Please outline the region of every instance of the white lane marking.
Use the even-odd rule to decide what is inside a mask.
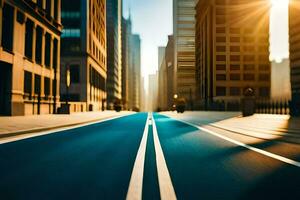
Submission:
[[[31,133],[27,133],[15,136],[0,139],[0,145],[2,144],[9,143],[17,141],[26,139],[31,138],[37,137],[50,134],[57,133],[61,132],[78,128],[83,127],[89,126],[95,124],[102,123],[104,122],[113,120],[131,115],[134,115],[132,114],[125,114],[127,115],[123,115],[109,118],[93,122],[81,124],[63,128],[55,128],[52,130],[37,132]]]
[[[143,135],[139,148],[136,158],[131,176],[131,177],[128,190],[126,199],[129,200],[141,200],[142,198],[143,179],[144,171],[145,156],[147,144],[150,116],[148,112],[148,115]]]
[[[207,129],[191,123],[178,119],[174,119],[176,120],[194,127],[200,130],[208,133],[215,136],[230,142],[256,152],[272,158],[283,162],[297,167],[300,167],[300,162],[298,162],[294,160],[266,151],[243,143],[239,141],[233,139],[217,133],[213,131]]]
[[[156,157],[156,161],[158,177],[160,192],[160,196],[162,200],[177,200],[175,192],[167,166],[164,156],[163,152],[159,139],[156,126],[154,117],[152,115],[152,120],[153,132],[154,142]]]

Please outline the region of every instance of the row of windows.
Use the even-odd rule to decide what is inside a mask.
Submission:
[[[24,94],[31,96],[33,92],[36,95],[41,95],[41,76],[37,74],[34,74],[28,71],[24,71]],[[44,95],[47,96],[45,97],[50,96],[50,78],[46,77],[44,77]],[[52,94],[54,94],[54,85],[56,85],[54,81],[53,82],[53,89]],[[34,84],[34,88],[33,89],[32,84]],[[34,80],[33,78],[34,76]]]
[[[27,1],[31,4],[28,5],[32,5],[32,3],[36,4],[38,7],[42,12],[41,14],[43,14],[43,12],[45,12],[47,16],[47,18],[55,18],[53,19],[58,20],[58,15],[60,6],[58,0],[35,0],[37,1],[29,0],[25,0]]]
[[[90,84],[91,86],[100,90],[105,91],[106,89],[106,82],[104,77],[96,70],[95,69],[94,67],[90,65],[89,68],[89,78]]]
[[[245,71],[251,71],[255,70],[255,65],[253,64],[247,64],[241,65],[237,64],[234,64],[230,65],[230,70],[233,71],[238,71],[242,69]],[[270,69],[270,65],[268,64],[260,64],[262,65],[258,65],[258,69],[261,71],[269,71]],[[221,71],[225,71],[226,69],[226,64],[217,64],[216,66],[216,70]]]
[[[25,57],[29,59],[29,60],[33,60],[33,47],[34,41],[35,39],[35,62],[42,65],[44,64],[46,67],[51,67],[51,46],[53,46],[52,53],[52,67],[55,68],[57,67],[58,51],[58,40],[56,39],[52,40],[51,35],[50,33],[46,32],[45,36],[44,34],[44,30],[39,26],[37,26],[35,30],[34,26],[34,22],[29,19],[28,18],[26,22],[25,43]],[[43,63],[42,59],[42,55],[44,52],[44,63]],[[43,47],[43,39],[45,42],[44,49]],[[34,38],[34,28],[36,33]]]
[[[229,48],[230,52],[241,52],[242,49],[245,52],[250,52],[265,53],[268,49],[268,47],[266,46],[260,46],[256,48],[255,46],[246,46],[242,45],[244,46],[230,46]],[[218,45],[217,47],[216,45],[216,51],[219,52],[225,52],[227,51],[226,46],[222,46]]]
[[[52,51],[53,58],[52,62],[55,69],[57,67],[58,51],[58,43],[57,39],[52,40],[50,33],[46,32],[44,35],[44,30],[39,26],[35,27],[34,22],[27,18],[25,25],[25,55],[29,60],[33,60],[33,45],[35,40],[35,59],[36,63],[43,65],[44,64],[49,68],[51,64],[51,47],[53,44],[53,53]],[[2,26],[6,28],[2,28],[2,34],[1,43],[4,50],[11,52],[13,51],[13,41],[14,29],[13,31],[14,23],[14,8],[8,5],[9,4],[4,4],[3,11]],[[42,56],[44,52],[44,63],[42,63]],[[34,28],[36,33],[36,37],[34,39]],[[43,39],[45,41],[45,45],[43,49]]]
[[[232,81],[240,81],[242,80],[241,77],[243,77],[243,82],[244,81],[255,81],[255,74],[248,73],[246,74],[242,74],[244,75],[238,74],[231,74],[229,75],[229,79]],[[270,81],[270,74],[259,74],[258,77],[258,81]],[[216,80],[219,81],[226,81],[227,79],[227,75],[225,74],[217,74],[216,76]]]
[[[244,89],[239,87],[228,87],[230,88],[222,87],[216,87],[216,96],[240,96],[244,93],[243,92]],[[266,87],[262,87],[258,89],[258,93],[257,95],[261,97],[269,97],[270,95],[270,88]]]
[[[11,52],[13,51],[13,35],[14,29],[13,31],[14,23],[14,8],[8,5],[9,4],[4,4],[2,12],[2,33],[1,44],[4,50]],[[6,28],[3,28],[4,27]]]
[[[81,33],[80,29],[64,29],[63,28],[61,37],[64,38],[79,38],[81,37]]]
[[[221,43],[226,43],[227,41],[233,43],[238,43],[242,42],[247,43],[252,43],[256,42],[263,43],[268,43],[268,37],[263,36],[261,37],[256,37],[252,36],[254,37],[249,36],[243,37],[235,37],[231,36],[229,39],[225,36],[217,36],[216,38],[216,42]]]
[[[265,62],[269,61],[269,55],[261,55],[257,56],[253,55],[246,55],[242,56],[238,55],[230,55],[229,59],[231,60],[229,61],[233,61],[240,62],[243,57],[243,59],[244,61],[249,62],[253,62],[257,60],[258,61]],[[216,55],[216,61],[221,61],[219,62],[225,61],[223,62],[227,61],[227,56],[225,55]]]

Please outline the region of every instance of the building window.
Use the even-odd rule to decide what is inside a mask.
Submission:
[[[247,62],[251,61],[255,61],[255,56],[251,55],[245,55],[244,57],[244,61],[249,61]]]
[[[32,91],[32,73],[27,71],[24,71],[24,94],[27,94],[31,95]]]
[[[259,70],[262,71],[269,71],[270,69],[270,65],[266,64],[266,65],[261,64],[263,65],[259,65]]]
[[[58,0],[54,0],[54,19],[58,21],[58,8],[59,10],[58,5]]]
[[[255,65],[253,64],[245,64],[244,66],[244,70],[247,71],[253,71],[255,69]]]
[[[52,64],[54,69],[58,68],[57,67],[58,59],[58,40],[56,39],[54,39],[53,44],[53,62]]]
[[[238,28],[230,28],[230,33],[235,34],[240,34],[240,29]]]
[[[235,81],[239,81],[240,79],[240,74],[230,74],[230,80]]]
[[[224,55],[217,55],[216,58],[217,61],[226,61],[226,56]]]
[[[226,74],[217,74],[216,76],[216,80],[219,81],[226,81]]]
[[[57,82],[56,81],[58,80],[53,80],[52,83],[52,94],[55,98],[57,94]]]
[[[25,55],[28,59],[32,60],[33,52],[33,31],[34,25],[33,21],[32,21],[28,19],[27,18],[26,24],[25,41]]]
[[[270,81],[270,74],[259,74],[259,81]]]
[[[35,73],[34,80],[34,92],[36,95],[40,95],[41,91],[41,76],[36,74]]]
[[[239,43],[240,41],[240,37],[230,37],[230,42],[235,43]]]
[[[226,87],[216,87],[216,96],[226,96]]]
[[[70,75],[71,83],[80,83],[80,66],[78,65],[70,65]]]
[[[51,8],[51,1],[53,0],[46,0],[46,10],[47,16],[51,16],[52,9]]]
[[[230,65],[230,70],[235,71],[241,70],[240,69],[240,65]]]
[[[244,46],[243,48],[245,52],[254,52],[255,51],[255,47],[253,46]]]
[[[226,37],[216,37],[216,42],[221,43],[226,43]]]
[[[269,97],[270,95],[270,89],[266,87],[261,88],[259,89],[259,93],[260,97]]]
[[[46,97],[50,95],[50,78],[46,77],[44,79],[44,93]]]
[[[64,38],[80,38],[81,32],[80,34],[80,29],[64,29],[63,28],[61,37]]]
[[[37,4],[39,8],[43,9],[43,0],[37,0]]]
[[[230,58],[231,61],[234,61],[239,62],[240,60],[240,56],[238,55],[231,55]]]
[[[240,47],[238,46],[231,46],[230,49],[231,52],[240,52]]]
[[[36,30],[36,56],[35,60],[38,64],[42,64],[42,48],[43,50],[42,45],[43,30],[42,28],[38,26]]]
[[[226,50],[226,46],[217,46],[216,49],[218,52],[225,52]]]
[[[4,4],[3,8],[2,19],[2,37],[1,42],[3,49],[8,51],[11,52],[13,51],[13,37],[14,33],[13,29],[14,25],[14,8],[8,5],[9,4]]]
[[[226,65],[224,64],[217,64],[216,66],[216,70],[222,71],[226,70]]]
[[[244,74],[244,80],[247,81],[254,81],[255,79],[255,75],[253,74]]]
[[[45,38],[45,63],[46,67],[50,67],[51,55],[51,35],[48,33],[46,33]]]
[[[226,33],[226,31],[225,27],[216,27],[216,33]],[[223,10],[223,9],[222,8],[222,10]]]
[[[231,87],[230,90],[230,96],[240,96],[241,95],[241,91],[239,87]]]

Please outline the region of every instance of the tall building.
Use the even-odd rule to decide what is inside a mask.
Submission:
[[[129,82],[128,99],[128,105],[130,110],[139,110],[141,105],[141,43],[140,36],[136,34],[132,34],[130,37],[130,41],[129,48],[130,48],[129,53],[129,62],[128,71],[129,69],[128,78]]]
[[[150,111],[156,111],[158,107],[158,101],[157,103],[158,95],[158,73],[154,74],[150,74],[149,76],[148,83],[148,93],[147,110]]]
[[[128,92],[129,88],[129,79],[128,81],[129,73],[129,58],[130,52],[129,54],[130,47],[129,49],[131,31],[131,20],[129,19],[122,18],[122,63],[122,98],[123,108],[124,110],[128,110],[128,106],[129,96]]]
[[[168,36],[168,42],[166,47],[165,56],[165,62],[167,70],[167,96],[167,107],[169,110],[172,109],[174,102],[174,96],[176,93],[174,89],[175,76],[174,61],[174,39],[173,35],[169,35],[171,36]]]
[[[167,110],[168,109],[167,102],[167,68],[166,64],[165,53],[166,47],[159,47],[158,50],[158,99],[156,100],[158,105],[157,105],[159,109],[163,110]]]
[[[108,109],[113,109],[113,105],[115,100],[121,100],[122,96],[122,45],[121,36],[122,14],[122,0],[106,0],[107,16],[106,20],[107,28],[107,105]]]
[[[173,35],[169,35],[171,36],[168,36],[168,42],[166,47],[159,47],[159,58],[158,83],[158,100],[157,98],[158,107],[162,110],[170,110],[172,109],[175,102],[174,101],[174,96],[176,93],[174,90],[175,75],[174,64],[174,44]]]
[[[144,77],[142,77],[141,82],[141,98],[140,102],[141,100],[140,106],[141,104],[140,109],[140,111],[143,112],[147,111],[146,110],[146,103],[145,105],[146,99],[146,94],[145,85],[145,81]]]
[[[195,105],[196,95],[196,80],[195,73],[196,73],[195,58],[195,8],[197,0],[173,0],[173,17],[174,51],[175,80],[174,87],[175,85],[175,90],[179,98],[185,98],[187,105],[187,109],[194,109]]]
[[[92,0],[88,1],[84,0],[62,0],[62,22],[64,27],[62,36],[61,55],[61,97],[62,101],[69,101],[71,104],[71,112],[76,112],[102,110],[106,107],[106,79],[107,75],[106,46],[106,0]],[[68,89],[66,82],[67,74],[68,70],[70,73],[70,86]]]
[[[50,114],[54,113],[59,105],[59,94],[60,50],[60,43],[61,25],[60,0],[13,0],[2,0],[0,3],[0,80],[0,115],[14,115]]]
[[[197,10],[196,17],[197,21],[196,26],[196,44],[197,82],[199,97],[202,107],[206,109],[212,109],[218,103],[224,105],[226,109],[230,110],[239,108],[240,100],[246,88],[253,88],[256,98],[270,98],[271,68],[269,58],[269,16],[270,4],[269,0],[243,0],[235,1],[225,0],[221,1],[215,0],[199,0],[196,9]]]
[[[122,22],[122,95],[123,109],[130,110],[140,110],[142,102],[141,97],[142,88],[141,83],[142,80],[141,75],[141,43],[140,36],[132,33],[132,29],[131,14],[128,19],[123,19]]]
[[[298,0],[291,0],[290,2],[289,17],[289,23],[290,45],[290,59],[291,77],[292,99],[291,110],[291,114],[296,116],[300,116],[300,1]]]

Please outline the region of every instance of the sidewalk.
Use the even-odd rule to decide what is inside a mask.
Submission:
[[[114,111],[106,111],[104,112],[95,112],[75,113],[68,115],[39,115],[27,116],[5,117],[0,117],[0,138],[5,138],[30,133],[45,131],[53,129],[69,127],[97,121],[116,117],[129,115],[135,113],[126,111],[118,113]]]
[[[279,138],[284,141],[300,144],[300,118],[292,118],[287,115],[276,115],[260,114],[256,114],[249,117],[236,117],[214,123],[210,124],[210,125],[215,127],[233,132],[251,136],[260,138],[265,139],[270,139]]]
[[[178,114],[174,112],[169,112],[161,113],[168,116],[180,119],[201,126],[208,126],[241,135],[249,136],[255,138],[270,140],[277,139],[286,142],[300,144],[300,118],[292,118],[288,115],[280,115],[258,114],[248,117],[242,117],[241,113],[219,112],[212,112],[201,111],[197,112],[186,112],[182,114]]]

